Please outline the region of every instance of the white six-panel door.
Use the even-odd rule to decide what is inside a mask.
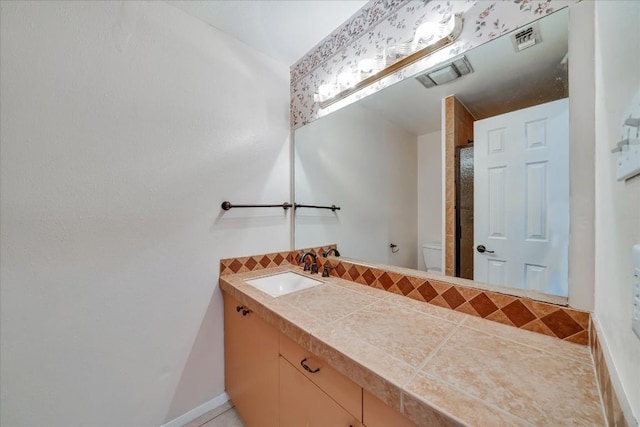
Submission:
[[[477,121],[474,125],[474,244],[474,280],[495,284],[564,296],[568,296],[569,181],[569,119],[568,98]]]

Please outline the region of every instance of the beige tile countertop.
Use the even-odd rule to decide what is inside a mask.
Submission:
[[[588,347],[449,310],[339,278],[310,276],[325,283],[315,287],[274,298],[245,283],[245,280],[288,271],[303,272],[298,266],[287,265],[278,267],[220,277],[220,288],[311,352],[327,361],[337,370],[421,426],[605,426],[592,359]]]

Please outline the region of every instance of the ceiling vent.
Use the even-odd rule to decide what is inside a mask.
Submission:
[[[542,40],[537,22],[535,22],[512,35],[512,41],[517,52],[525,49],[535,45],[541,42]]]
[[[428,88],[447,83],[472,72],[473,70],[465,55],[455,58],[446,63],[424,73],[416,77],[418,81]]]

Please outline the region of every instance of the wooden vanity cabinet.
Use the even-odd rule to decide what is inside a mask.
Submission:
[[[331,367],[328,363],[314,355],[297,344],[285,335],[280,334],[280,354],[297,370],[348,412],[359,420],[362,421],[362,388]],[[305,365],[309,369],[304,369]]]
[[[361,427],[360,421],[339,405],[328,395],[290,363],[284,357],[280,357],[280,427]]]
[[[414,423],[386,404],[368,392],[363,390],[363,422],[366,427],[387,427],[391,426],[396,427],[417,427]]]
[[[237,409],[246,427],[278,427],[279,377],[279,334],[277,330],[252,312],[247,310],[236,300],[224,292],[224,345],[225,367],[225,383],[226,391]]]
[[[416,427],[413,423],[340,373],[281,333],[224,292],[224,331],[225,383],[226,391],[241,417],[246,427],[409,427]]]

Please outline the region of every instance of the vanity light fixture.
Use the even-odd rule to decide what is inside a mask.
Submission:
[[[428,71],[415,78],[427,88],[428,88],[447,83],[467,74],[470,74],[473,70],[465,55],[462,55],[451,60],[446,63]]]
[[[458,14],[450,16],[441,22],[426,22],[418,27],[412,40],[405,43],[398,43],[387,46],[384,52],[384,56],[379,55],[375,58],[361,60],[356,73],[342,73],[337,77],[338,82],[320,85],[316,99],[319,103],[321,108],[325,108],[401,69],[452,43],[461,33],[463,24],[462,17]]]

